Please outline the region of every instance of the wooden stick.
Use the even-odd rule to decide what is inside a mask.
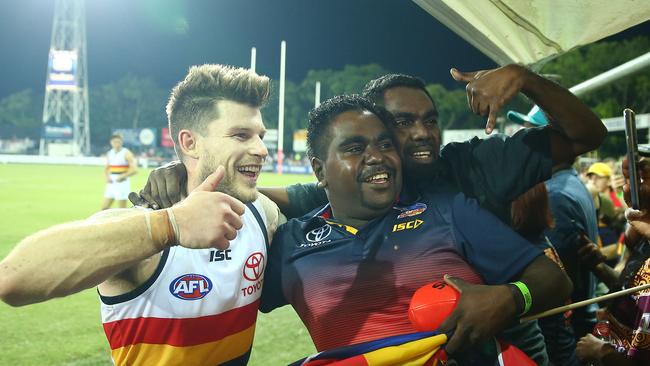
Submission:
[[[650,283],[648,284],[642,285],[608,294],[604,295],[594,298],[559,307],[552,309],[533,315],[520,319],[520,323],[522,323],[548,316],[554,315],[585,306],[602,301],[607,300],[618,297],[637,292],[648,289],[650,289]]]

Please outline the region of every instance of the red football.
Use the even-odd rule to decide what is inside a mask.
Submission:
[[[415,329],[419,331],[435,331],[451,313],[454,309],[460,296],[459,292],[441,280],[426,285],[417,290],[412,297],[408,314],[410,320]]]

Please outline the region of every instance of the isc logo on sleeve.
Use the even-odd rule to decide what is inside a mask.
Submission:
[[[396,232],[406,230],[415,229],[419,227],[419,226],[423,224],[423,220],[418,219],[410,221],[396,224],[393,225],[393,227],[392,232]]]
[[[212,290],[212,283],[208,277],[198,274],[185,274],[178,277],[172,281],[169,287],[169,290],[173,296],[183,300],[197,300],[206,296]]]

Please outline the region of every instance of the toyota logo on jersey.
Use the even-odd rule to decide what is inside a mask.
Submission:
[[[173,296],[183,300],[196,300],[201,299],[207,295],[211,290],[213,285],[208,277],[198,274],[185,274],[178,277],[172,281],[169,287],[169,290]]]
[[[264,269],[265,265],[264,260],[264,255],[260,252],[255,252],[250,255],[247,259],[244,265],[243,271],[243,275],[247,280],[252,281],[256,281],[262,276]]]
[[[308,241],[313,242],[319,242],[323,240],[328,237],[331,233],[331,229],[332,230],[330,225],[327,224],[315,229],[314,229],[307,233],[306,238]]]

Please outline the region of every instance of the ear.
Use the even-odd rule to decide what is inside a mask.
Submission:
[[[178,137],[179,146],[184,156],[191,158],[197,159],[199,155],[198,142],[195,134],[190,131],[186,129],[179,130]]]
[[[316,157],[312,157],[314,158],[311,158],[311,165],[315,175],[318,181],[317,185],[319,188],[323,188],[327,187],[327,182],[325,178],[325,171],[324,162],[320,159]]]

